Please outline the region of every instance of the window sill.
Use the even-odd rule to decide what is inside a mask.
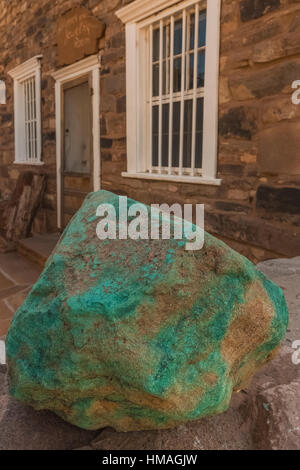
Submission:
[[[133,173],[123,172],[121,176],[128,178],[143,179],[150,180],[163,181],[184,183],[220,186],[222,182],[222,179],[211,178],[207,178],[199,176],[187,176],[165,175],[158,174],[140,173]]]
[[[46,163],[42,162],[32,162],[18,161],[14,161],[13,164],[16,165],[34,166],[42,166]]]

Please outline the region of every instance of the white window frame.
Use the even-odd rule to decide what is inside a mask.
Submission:
[[[146,119],[140,116],[147,116],[147,104],[146,93],[147,81],[145,75],[147,69],[148,51],[147,39],[144,32],[146,26],[162,18],[173,14],[180,10],[193,6],[198,0],[153,0],[136,0],[117,11],[117,15],[126,26],[126,83],[127,105],[127,172],[122,173],[123,177],[173,181],[189,183],[220,185],[222,180],[217,178],[218,128],[218,99],[219,65],[220,21],[221,0],[207,0],[206,54],[205,63],[205,74],[203,130],[203,157],[202,176],[148,173],[147,156],[148,135]]]
[[[32,165],[44,165],[41,160],[42,154],[42,139],[41,116],[41,63],[42,55],[38,55],[18,66],[9,72],[7,73],[14,79],[14,116],[15,138],[15,164]],[[33,160],[26,159],[26,155],[24,151],[26,143],[25,130],[24,88],[22,84],[26,79],[35,78],[35,88],[37,135],[37,150],[36,158]]]
[[[6,85],[4,81],[2,80],[0,80],[0,105],[6,105]]]

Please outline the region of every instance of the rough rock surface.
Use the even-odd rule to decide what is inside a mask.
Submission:
[[[65,422],[61,419],[52,413],[47,411],[35,411],[31,407],[22,405],[8,395],[6,376],[4,372],[4,368],[0,369],[0,450],[67,450],[86,445],[96,437],[95,432],[82,430]]]
[[[291,360],[293,349],[284,346],[274,360],[262,369],[255,377],[250,387],[238,394],[233,395],[229,409],[225,413],[182,425],[175,429],[169,430],[133,432],[126,433],[116,432],[111,429],[105,429],[97,433],[84,431],[69,425],[51,413],[36,411],[25,405],[19,404],[13,399],[8,397],[7,384],[5,378],[5,366],[0,367],[0,445],[0,449],[63,449],[78,448],[82,450],[202,450],[219,450],[270,449],[276,442],[276,449],[287,449],[286,437],[290,428],[290,424],[295,417],[286,418],[280,426],[280,435],[268,432],[270,422],[273,422],[273,411],[278,407],[268,406],[268,413],[262,412],[260,396],[265,392],[278,386],[288,386],[291,382],[297,383],[300,390],[300,368],[295,366]],[[299,416],[299,407],[295,401],[298,411],[289,407],[295,416]],[[281,412],[286,416],[287,411],[281,400]],[[277,432],[279,427],[270,428]],[[298,447],[300,450],[300,442],[298,438]],[[3,400],[1,395],[7,395]],[[2,413],[4,405],[6,412]],[[269,436],[273,436],[272,443]]]
[[[257,449],[266,450],[299,450],[300,446],[300,382],[291,382],[290,384],[280,385],[263,391],[256,397],[257,414],[257,418],[253,435],[255,444]]]
[[[195,422],[185,424],[175,429],[169,430],[120,433],[110,429],[106,429],[90,443],[90,449],[105,450],[180,450],[237,450],[300,449],[299,429],[300,411],[299,403],[300,377],[300,367],[293,364],[291,360],[293,352],[291,348],[283,346],[274,360],[257,373],[250,387],[237,394],[233,395],[229,409],[223,414],[202,419]],[[276,391],[287,391],[287,399]]]
[[[251,432],[251,425],[252,423],[250,410],[251,402],[246,394],[245,393],[234,394],[229,408],[226,412],[219,415],[204,418],[200,420],[182,425],[174,429],[167,430],[147,431],[120,433],[110,429],[106,429],[90,443],[91,449],[98,450],[190,450],[249,450],[253,449],[253,444]]]
[[[258,264],[257,267],[269,278],[275,283],[280,286],[284,293],[287,303],[289,314],[289,326],[285,338],[285,342],[288,346],[292,346],[294,342],[300,340],[300,257],[296,257],[291,259],[279,259],[269,260]]]
[[[68,227],[40,278],[15,316],[7,337],[7,352],[10,380],[10,394],[37,409],[49,409],[71,423],[87,429],[97,429],[109,426],[122,431],[168,428],[225,411],[229,405],[232,393],[244,387],[257,369],[272,357],[287,328],[288,316],[283,292],[254,267],[250,262],[210,235],[206,234],[204,249],[197,251],[185,251],[185,241],[173,240],[112,240],[100,241],[96,235],[97,222],[96,209],[100,203],[111,203],[118,209],[119,197],[105,190],[89,196]]]

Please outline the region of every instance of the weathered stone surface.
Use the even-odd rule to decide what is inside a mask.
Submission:
[[[270,62],[285,56],[285,50],[282,38],[277,40],[271,40],[260,43],[255,46],[252,58],[253,62],[260,63]]]
[[[256,19],[268,13],[276,10],[280,8],[280,0],[242,0],[240,3],[240,8],[241,18],[243,22],[251,20]]]
[[[300,189],[293,187],[280,187],[276,188],[262,185],[257,189],[257,196],[256,200],[258,208],[264,208],[269,211],[276,212],[284,212],[294,214],[300,214]]]
[[[219,131],[222,136],[236,136],[250,140],[256,131],[257,127],[257,109],[242,106],[229,109],[220,119],[219,124]]]
[[[254,72],[248,71],[247,74],[240,75],[234,74],[229,80],[229,85],[233,98],[239,101],[254,98],[258,99],[274,95],[280,93],[286,89],[290,92],[291,85],[293,81],[298,79],[300,71],[300,63],[297,61],[290,60],[284,64],[275,65],[271,68],[267,70],[259,70]],[[274,76],[276,76],[276,80],[274,80]]]
[[[300,122],[295,122],[291,123],[285,122],[278,126],[269,128],[259,133],[258,163],[259,169],[262,172],[273,174],[300,174],[300,162],[298,150],[300,147]]]
[[[0,368],[0,450],[70,450],[74,448],[83,446],[87,444],[96,437],[94,432],[82,430],[65,422],[61,419],[52,413],[47,411],[35,411],[31,407],[22,405],[8,395],[8,389],[5,374],[2,373]]]
[[[218,234],[222,232],[222,236],[231,239],[235,237],[241,242],[247,242],[253,246],[262,247],[270,252],[274,254],[280,254],[286,257],[292,257],[295,252],[299,251],[300,241],[300,231],[292,227],[290,230],[287,226],[283,233],[279,226],[268,221],[240,214],[230,214],[226,215],[210,210],[206,212],[206,227],[209,232]],[[239,190],[230,190],[230,197],[233,199],[241,200],[243,192]]]
[[[286,330],[288,318],[286,306],[282,292],[247,260],[207,233],[203,250],[191,252],[185,251],[183,241],[175,240],[154,241],[110,240],[100,242],[96,235],[96,209],[100,203],[110,203],[118,207],[118,196],[105,191],[90,194],[67,229],[40,278],[15,316],[7,337],[7,355],[10,379],[10,392],[16,398],[38,409],[50,409],[69,422],[87,429],[96,429],[109,426],[122,431],[171,428],[185,422],[220,413],[227,409],[233,392],[239,390],[248,383],[256,369],[272,357]]]
[[[254,434],[254,441],[257,449],[270,450],[299,450],[300,446],[300,382],[293,382],[286,385],[280,385],[276,387],[268,389],[260,393],[256,399],[256,405],[258,409],[257,419]]]
[[[222,414],[182,425],[175,429],[165,430],[122,433],[109,429],[105,429],[97,438],[92,441],[91,446],[94,450],[195,450],[249,450],[253,449],[251,430],[252,423],[251,418],[251,401],[245,393],[234,394],[229,410]]]
[[[86,8],[74,8],[58,19],[57,30],[58,54],[58,61],[59,65],[71,64],[87,55],[88,55],[98,52],[98,40],[103,36],[105,29],[105,24],[92,15],[90,13]]]
[[[269,260],[259,264],[258,269],[263,272],[266,276],[283,289],[287,300],[289,315],[289,327],[287,331],[285,342],[290,346],[292,346],[294,342],[300,340],[300,323],[299,319],[300,305],[300,257],[295,257],[297,258],[287,259]],[[288,362],[298,374],[299,383],[300,381],[300,366],[295,367],[290,359],[294,351],[291,351],[289,360]],[[283,368],[288,369],[287,360]],[[280,382],[275,382],[274,386]],[[276,363],[275,359],[272,364]]]
[[[71,0],[55,2],[40,0],[27,8],[27,0],[12,2],[0,0],[0,26],[3,33],[0,66],[0,78],[6,82],[7,94],[7,105],[0,108],[1,131],[0,136],[0,199],[6,199],[10,197],[19,175],[24,169],[24,165],[14,165],[13,81],[8,79],[8,71],[36,54],[43,54],[42,67],[42,95],[41,104],[42,118],[43,166],[35,168],[35,172],[47,173],[47,185],[43,202],[35,217],[33,232],[57,231],[57,203],[55,132],[55,105],[54,84],[51,73],[58,69],[57,21],[73,9],[82,6],[87,7],[89,16],[106,24],[105,35],[98,41],[93,41],[95,53],[101,52],[100,120],[101,134],[101,187],[128,196],[146,203],[159,202],[201,203],[205,201],[208,207],[213,207],[216,200],[226,199],[225,193],[233,187],[234,174],[224,173],[217,168],[223,184],[219,187],[202,186],[183,183],[176,184],[177,191],[171,191],[165,182],[123,178],[121,172],[126,170],[126,141],[125,134],[126,112],[125,101],[126,89],[125,26],[116,18],[116,10],[126,3],[119,0]],[[250,133],[250,140],[243,140],[238,129],[219,137],[219,147],[218,162],[223,162],[221,150],[225,141],[227,148],[226,163],[235,164],[245,144],[252,144],[251,155],[258,157],[257,133],[263,133],[270,128],[274,140],[281,140],[282,166],[286,158],[286,144],[278,134],[283,119],[291,126],[299,122],[300,108],[291,102],[292,82],[300,78],[299,56],[300,1],[250,0],[223,0],[221,12],[219,116],[223,116],[230,109],[240,104],[247,107],[252,104],[258,110],[257,131]],[[245,161],[245,172],[238,182],[254,192],[260,183],[256,167],[251,168]],[[239,240],[243,225],[237,226],[228,243],[256,261],[256,256],[251,256],[252,246],[246,238],[241,246]],[[249,213],[259,228],[266,218],[276,220],[276,214],[261,209],[258,217],[255,204],[249,201]],[[285,236],[286,223],[292,228],[296,227],[294,216],[286,214],[284,221],[277,221],[281,232],[280,238]],[[272,184],[279,185],[282,178],[281,167],[276,167],[272,174]],[[261,259],[276,255],[265,252],[264,244],[260,243]],[[289,256],[299,256],[299,245],[294,244],[294,250],[288,248]],[[267,163],[272,172],[272,151]],[[292,168],[284,171],[292,177],[294,173]],[[241,133],[245,133],[245,123],[241,122]],[[20,40],[15,40],[16,24]],[[294,138],[293,148],[300,148]],[[276,122],[279,126],[270,126],[269,122]],[[225,217],[226,210],[220,210]],[[2,242],[0,237],[0,251]]]

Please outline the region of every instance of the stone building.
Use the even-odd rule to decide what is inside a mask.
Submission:
[[[4,206],[11,198],[21,173],[46,174],[46,189],[31,230],[39,233],[54,232],[64,227],[81,204],[87,192],[103,188],[148,203],[204,203],[206,208],[206,229],[255,261],[278,256],[300,255],[300,4],[297,0],[20,0],[0,0],[0,199]]]

